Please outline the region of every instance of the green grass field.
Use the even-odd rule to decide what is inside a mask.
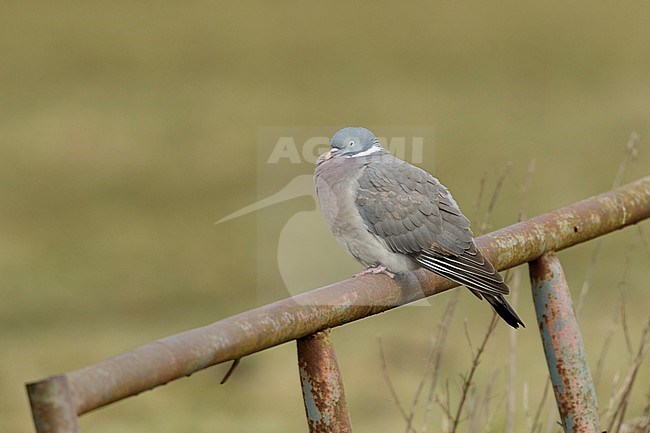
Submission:
[[[627,167],[626,182],[650,174],[650,5],[645,2],[417,2],[329,2],[44,2],[31,2],[3,1],[0,19],[0,431],[23,433],[33,430],[24,382],[76,369],[162,337],[200,326],[287,295],[274,275],[257,272],[259,263],[277,258],[258,246],[258,221],[286,212],[280,205],[215,227],[214,221],[258,199],[258,132],[264,126],[426,125],[435,128],[435,147],[426,148],[422,166],[446,183],[467,215],[472,215],[482,177],[491,193],[507,161],[512,164],[491,218],[491,230],[516,222],[522,201],[520,189],[532,158],[537,167],[525,197],[530,217],[612,188],[631,133],[639,133],[638,155]],[[275,432],[306,431],[293,343],[246,358],[226,386],[218,385],[228,366],[219,366],[80,418],[85,432]],[[404,404],[409,405],[423,376],[431,341],[451,293],[436,296],[429,307],[405,307],[333,331],[355,431],[405,431],[405,427],[383,377],[377,335],[382,335],[391,377]],[[587,354],[594,369],[624,292],[627,322],[634,351],[650,312],[649,224],[645,222],[644,241],[635,227],[604,237],[581,319]],[[528,327],[517,334],[516,432],[524,432],[539,403],[547,375],[524,267],[517,308]],[[476,346],[490,319],[490,309],[463,289],[439,373],[456,405],[461,374],[468,372],[471,360],[463,323]],[[477,372],[476,396],[482,396],[493,379],[487,431],[502,432],[505,421],[508,329],[499,324]],[[310,279],[305,290],[352,276],[360,267],[333,243],[323,224],[295,244],[322,245],[330,259],[321,262],[298,256],[293,265]],[[612,338],[597,389],[601,410],[606,409],[615,377],[624,378],[628,370],[628,350],[620,325]],[[595,242],[559,253],[576,299],[585,279]],[[646,360],[637,379],[626,417],[640,416],[649,399],[650,363]],[[442,411],[434,404],[428,431],[442,431]],[[547,401],[542,418],[545,428],[552,403]],[[286,203],[301,209],[305,202]]]

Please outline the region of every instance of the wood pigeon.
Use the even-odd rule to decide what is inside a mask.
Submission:
[[[525,325],[504,297],[510,290],[501,276],[476,247],[468,221],[447,189],[435,178],[425,171],[395,157],[385,150],[371,131],[360,127],[348,127],[336,132],[331,141],[331,149],[318,158],[314,175],[315,189],[321,209],[329,226],[338,242],[356,259],[368,268],[361,273],[385,273],[391,277],[396,273],[414,270],[421,267],[465,286],[480,299],[485,298],[505,321],[514,328]]]

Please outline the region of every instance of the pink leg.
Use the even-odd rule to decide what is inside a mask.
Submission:
[[[369,267],[362,271],[356,274],[355,277],[368,274],[379,274],[381,273],[386,275],[391,278],[395,278],[395,274],[393,273],[387,268],[383,265],[379,265],[377,266],[373,266]]]

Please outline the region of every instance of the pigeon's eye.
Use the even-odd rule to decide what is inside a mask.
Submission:
[[[355,144],[354,141],[350,141],[348,144],[349,147],[350,145],[350,147],[354,145]]]

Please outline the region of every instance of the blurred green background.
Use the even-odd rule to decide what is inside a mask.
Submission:
[[[277,207],[215,227],[212,222],[256,200],[257,130],[264,125],[430,125],[436,129],[435,162],[422,163],[451,189],[460,205],[471,215],[483,174],[490,192],[506,161],[513,162],[491,220],[492,229],[515,223],[521,202],[520,187],[531,159],[536,158],[536,173],[526,195],[529,216],[540,213],[610,189],[632,131],[639,132],[639,155],[626,174],[627,181],[648,174],[650,165],[650,5],[646,2],[335,2],[192,2],[78,1],[48,2],[1,1],[0,36],[0,431],[27,432],[33,429],[23,383],[55,373],[76,369],[173,333],[200,326],[258,305],[257,264],[256,220],[281,211]],[[142,431],[183,432],[306,431],[293,343],[246,358],[227,385],[218,384],[227,367],[221,365],[81,418],[84,432]],[[358,431],[404,431],[404,426],[383,378],[376,334],[382,334],[391,376],[403,402],[409,405],[424,371],[432,337],[450,294],[435,297],[430,308],[402,308],[333,331],[353,420]],[[635,227],[605,237],[581,319],[590,362],[594,365],[619,308],[621,286],[626,289],[627,320],[634,346],[650,313],[648,254]],[[518,332],[516,431],[526,431],[526,412],[536,411],[546,374],[524,268],[517,310],[529,327]],[[470,356],[463,330],[464,318],[476,346],[490,317],[490,309],[463,290],[440,373],[456,399],[460,374],[469,370]],[[492,431],[503,431],[509,331],[499,324],[479,370],[477,396],[495,371]],[[314,286],[347,278],[359,269],[319,226],[309,241],[332,249],[328,262],[295,264],[314,274]],[[606,407],[617,371],[623,378],[628,368],[626,344],[618,327],[597,389],[601,407]],[[595,242],[560,253],[575,298],[585,277]],[[627,417],[639,416],[645,404],[650,366],[644,363]],[[434,407],[429,431],[440,431],[441,410]],[[650,226],[643,224],[647,246]]]

